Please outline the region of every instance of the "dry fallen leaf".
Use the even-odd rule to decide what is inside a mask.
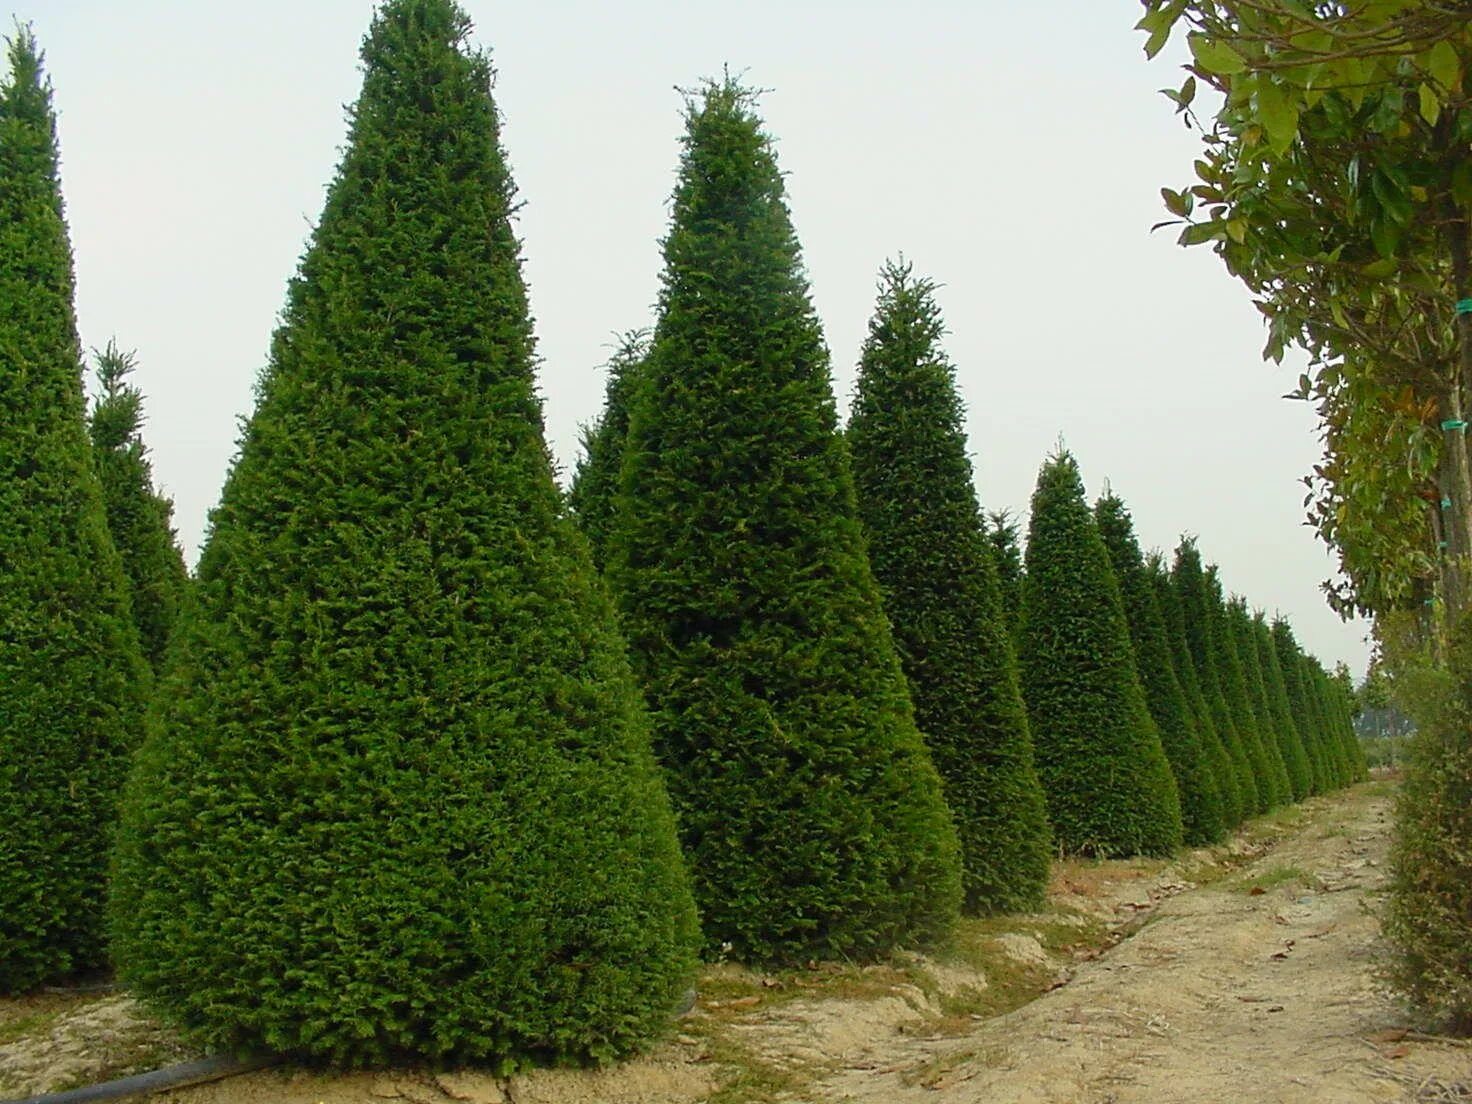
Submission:
[[[1250,896],[1257,896],[1264,895],[1267,891],[1261,886],[1255,885],[1250,888],[1249,893]]]
[[[1407,1057],[1410,1053],[1410,1047],[1403,1045],[1398,1045],[1381,1052],[1386,1059],[1398,1059]]]
[[[1369,1041],[1377,1043],[1396,1043],[1404,1039],[1408,1034],[1408,1029],[1400,1028],[1389,1028],[1374,1033],[1369,1036]]]

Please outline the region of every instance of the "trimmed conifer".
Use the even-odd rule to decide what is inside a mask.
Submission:
[[[578,460],[568,494],[569,506],[581,530],[589,541],[595,566],[601,571],[605,567],[616,514],[624,448],[628,430],[630,400],[639,369],[648,353],[649,335],[648,330],[635,330],[622,335],[608,364],[604,408],[592,426],[583,427],[581,436],[582,454]]]
[[[95,463],[102,490],[110,534],[118,550],[128,582],[133,616],[144,655],[154,672],[158,672],[189,579],[172,525],[173,503],[154,489],[151,465],[141,436],[142,395],[127,379],[134,369],[134,355],[120,351],[112,341],[97,355],[97,377],[101,390],[92,408],[89,426]]]
[[[1020,526],[1009,509],[987,512],[987,535],[998,582],[1000,612],[1010,641],[1015,649],[1020,636],[1023,578],[1023,557],[1020,545]]]
[[[1055,838],[1066,851],[1099,855],[1166,854],[1181,844],[1181,811],[1175,782],[1141,689],[1119,590],[1105,547],[1087,504],[1076,460],[1064,449],[1044,462],[1032,501],[1027,548],[1022,642],[1020,657],[1023,691]]]
[[[1140,551],[1129,512],[1120,497],[1108,492],[1097,501],[1094,514],[1118,583],[1145,700],[1158,729],[1179,792],[1185,844],[1203,845],[1219,839],[1223,833],[1222,797],[1177,676],[1161,612]]]
[[[9,75],[0,84],[0,918],[0,992],[16,992],[105,961],[102,919],[107,847],[127,752],[139,738],[148,675],[131,621],[122,568],[109,533],[85,428],[80,348],[74,314],[73,264],[59,182],[54,115],[41,52],[27,27],[8,42]]]
[[[1281,736],[1275,729],[1267,694],[1265,678],[1259,664],[1251,626],[1251,618],[1243,598],[1235,596],[1226,604],[1229,631],[1247,690],[1246,699],[1262,746],[1275,806],[1292,801],[1292,790],[1281,748]]]
[[[1219,643],[1218,659],[1220,683],[1233,724],[1251,772],[1256,798],[1254,813],[1265,813],[1281,804],[1281,799],[1247,690],[1247,685],[1236,644],[1217,567],[1212,564],[1206,568],[1207,613],[1215,625],[1216,638]]]
[[[825,347],[809,294],[771,140],[756,117],[753,94],[728,79],[687,100],[687,123],[653,343],[630,418],[619,517],[607,574],[623,606],[632,655],[654,712],[658,754],[666,767],[708,941],[750,961],[878,955],[901,943],[938,940],[952,925],[961,899],[958,845],[937,772],[915,725],[910,699],[865,550],[845,447],[839,435]]]
[[[1330,767],[1310,702],[1307,679],[1306,662],[1290,625],[1279,617],[1271,624],[1274,643],[1283,676],[1293,722],[1303,742],[1310,767],[1310,794],[1325,794],[1333,788],[1330,776]]]
[[[881,272],[879,301],[861,357],[856,394],[847,433],[859,508],[873,566],[914,703],[916,720],[937,765],[960,838],[965,908],[974,913],[1025,910],[1040,904],[1049,873],[1050,835],[1042,790],[1036,774],[1012,645],[1002,622],[997,584],[974,486],[954,369],[940,346],[944,328],[931,281],[913,277],[910,266],[890,263]]]
[[[1173,585],[1181,603],[1186,640],[1212,723],[1231,761],[1239,817],[1228,826],[1240,824],[1259,810],[1260,800],[1257,783],[1243,740],[1223,689],[1225,660],[1223,656],[1222,627],[1197,547],[1193,539],[1183,539],[1176,550],[1172,573]]]
[[[284,311],[266,372],[171,649],[168,674],[126,794],[112,914],[116,953],[128,984],[207,1046],[288,1051],[355,1065],[404,1057],[482,1061],[499,1070],[533,1062],[604,1060],[628,1052],[665,1027],[693,971],[698,935],[672,819],[614,614],[554,484],[533,377],[533,342],[487,57],[467,46],[469,19],[449,0],[387,0],[362,44],[363,84],[343,157]]]
[[[1191,718],[1198,735],[1220,798],[1221,820],[1224,829],[1240,824],[1243,819],[1243,806],[1233,763],[1213,724],[1210,711],[1203,694],[1186,638],[1184,618],[1179,597],[1160,553],[1152,553],[1147,566],[1166,630],[1175,671],[1191,711]]]
[[[1275,731],[1279,734],[1280,747],[1291,790],[1291,799],[1295,802],[1302,801],[1311,791],[1312,776],[1308,757],[1300,734],[1293,720],[1283,675],[1269,626],[1261,612],[1253,617],[1252,632],[1259,664],[1264,676],[1265,688]]]

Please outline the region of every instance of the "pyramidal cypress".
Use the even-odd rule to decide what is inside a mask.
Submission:
[[[1155,722],[1179,792],[1185,843],[1195,845],[1210,843],[1221,837],[1223,831],[1222,798],[1175,669],[1163,618],[1141,553],[1128,509],[1118,495],[1106,494],[1096,502],[1095,515],[1120,591],[1146,704]]]
[[[142,437],[142,394],[127,379],[134,369],[134,357],[111,342],[97,356],[97,377],[101,390],[93,406],[89,423],[95,465],[102,489],[109,530],[120,556],[129,589],[133,616],[144,655],[154,672],[158,671],[189,579],[172,525],[173,503],[155,490],[151,466]]]
[[[1235,596],[1226,603],[1228,626],[1247,690],[1246,698],[1261,744],[1275,806],[1292,801],[1292,791],[1281,749],[1280,735],[1275,729],[1264,676],[1260,668],[1251,628],[1251,618],[1243,598]]]
[[[1240,817],[1228,826],[1234,826],[1259,812],[1259,794],[1255,775],[1233,711],[1229,706],[1225,688],[1225,666],[1222,619],[1194,540],[1183,539],[1176,551],[1171,579],[1181,602],[1186,640],[1209,711],[1211,720],[1231,761]]]
[[[1020,530],[1018,522],[1009,510],[987,512],[987,534],[997,577],[1000,611],[1004,626],[1015,650],[1020,632],[1023,579],[1023,558],[1020,543]]]
[[[1312,778],[1309,762],[1301,737],[1293,720],[1283,675],[1273,643],[1271,631],[1261,612],[1254,615],[1251,628],[1259,665],[1262,671],[1271,715],[1288,778],[1292,802],[1302,801],[1310,792]]]
[[[409,1057],[481,1061],[501,1070],[532,1061],[597,1061],[627,1052],[664,1026],[689,980],[698,941],[672,819],[611,605],[563,508],[544,443],[533,378],[533,341],[512,221],[513,187],[501,149],[487,57],[468,47],[469,21],[450,0],[387,0],[362,44],[363,82],[342,160],[288,299],[252,415],[217,510],[146,740],[126,791],[112,914],[117,956],[128,984],[207,1046],[297,1052],[351,1065]]]
[[[1218,649],[1217,656],[1220,685],[1251,774],[1256,799],[1253,812],[1264,813],[1280,804],[1280,797],[1274,785],[1270,766],[1247,692],[1247,684],[1235,643],[1219,573],[1215,565],[1206,567],[1207,615],[1213,622]]]
[[[1190,716],[1201,744],[1212,779],[1218,791],[1222,828],[1229,828],[1240,823],[1245,815],[1232,761],[1215,727],[1198,679],[1186,637],[1184,617],[1179,596],[1161,554],[1156,551],[1147,562],[1147,569],[1164,623],[1175,671],[1190,710]]]
[[[973,912],[1020,911],[1040,904],[1049,872],[1050,838],[1042,790],[1036,774],[1013,650],[1003,621],[996,579],[974,486],[954,369],[940,345],[944,327],[931,281],[914,277],[909,266],[890,263],[881,272],[878,304],[861,356],[856,394],[847,434],[860,512],[873,566],[913,698],[916,719],[940,771],[961,844],[966,908]]]
[[[827,353],[810,299],[771,141],[755,114],[752,93],[727,79],[690,98],[654,337],[630,419],[609,579],[622,604],[633,657],[655,716],[657,749],[668,774],[707,940],[751,961],[870,955],[941,937],[956,916],[960,895],[959,848],[934,765],[916,727],[908,691],[865,551],[847,454],[837,430]]]
[[[105,961],[102,919],[107,847],[127,752],[138,740],[148,677],[131,619],[122,567],[110,535],[85,428],[81,356],[74,314],[73,264],[60,189],[54,116],[41,54],[28,28],[8,42],[9,75],[0,83],[0,485],[0,935],[0,992],[17,992]]]
[[[1020,657],[1023,690],[1054,835],[1065,850],[1102,855],[1165,854],[1182,843],[1182,820],[1177,788],[1141,688],[1119,590],[1104,544],[1087,503],[1077,463],[1062,449],[1043,464],[1032,501],[1026,560],[1023,626]]]
[[[636,382],[638,371],[648,353],[649,331],[637,330],[623,334],[606,367],[607,377],[604,406],[597,420],[582,430],[582,454],[578,460],[568,494],[569,506],[580,528],[589,541],[595,566],[601,570],[605,567],[616,511],[625,441],[627,437],[631,394]]]
[[[1290,625],[1283,618],[1276,618],[1271,627],[1274,644],[1283,678],[1293,721],[1303,743],[1310,768],[1310,794],[1325,794],[1333,788],[1329,767],[1316,721],[1310,704],[1305,659]]]

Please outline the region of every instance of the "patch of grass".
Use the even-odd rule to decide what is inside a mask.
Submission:
[[[57,1009],[32,1012],[0,1020],[0,1045],[10,1044],[32,1035],[40,1034],[46,1031],[63,1015],[64,1009]]]

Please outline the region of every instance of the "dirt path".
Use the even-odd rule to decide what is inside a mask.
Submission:
[[[1068,984],[959,1038],[916,1039],[825,1079],[812,1099],[893,1104],[985,1101],[991,1104],[1107,1104],[1133,1102],[1323,1102],[1327,1104],[1411,1100],[1472,1100],[1472,1049],[1400,1036],[1401,1016],[1373,984],[1373,950],[1378,928],[1370,904],[1383,879],[1389,812],[1387,795],[1362,793],[1316,804],[1304,828],[1228,879],[1163,900],[1142,929],[1106,955],[1081,966]]]
[[[153,1104],[639,1104],[1174,1104],[1353,1104],[1384,1101],[1472,1102],[1472,1045],[1407,1034],[1402,1013],[1375,985],[1376,909],[1389,831],[1390,786],[1373,784],[1258,820],[1229,844],[1163,860],[1058,864],[1044,912],[962,922],[953,948],[938,958],[902,955],[885,964],[861,967],[823,966],[766,975],[728,965],[704,971],[698,1004],[671,1039],[645,1057],[600,1071],[537,1071],[505,1080],[473,1071],[397,1070],[338,1075],[287,1068],[155,1096]],[[154,1064],[168,1053],[169,1036],[120,994],[57,1009],[34,1001],[0,1002],[0,1096],[55,1089]]]

